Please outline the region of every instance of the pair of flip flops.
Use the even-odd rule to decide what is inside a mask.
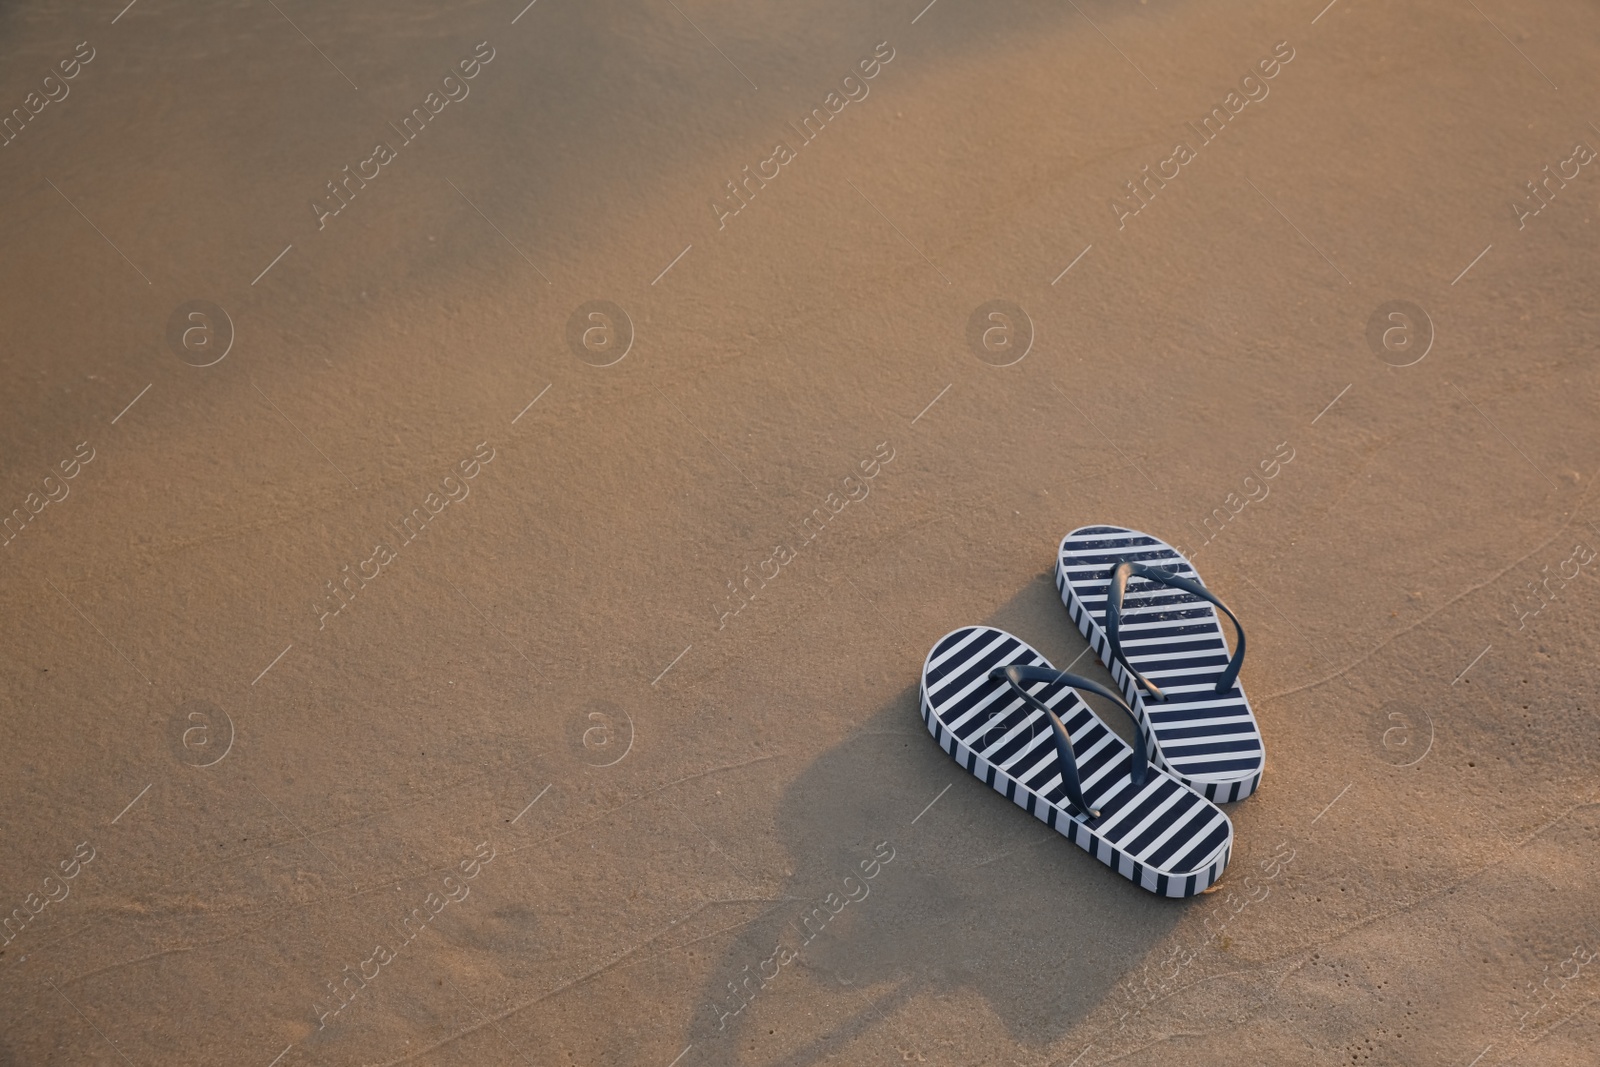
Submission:
[[[1241,800],[1257,789],[1265,760],[1260,731],[1237,677],[1245,652],[1245,634],[1231,611],[1202,584],[1191,563],[1173,547],[1150,535],[1114,526],[1088,526],[1066,535],[1059,548],[1055,579],[1068,612],[1123,692],[1057,669],[1023,640],[993,627],[968,625],[937,641],[925,662],[920,689],[921,714],[936,742],[969,771],[1131,881],[1161,896],[1188,897],[1216,883],[1230,859],[1233,825],[1217,804]],[[1135,723],[1134,745],[1124,742],[1081,699],[1088,692],[1116,704]],[[1217,609],[1230,618],[1237,633],[1233,653],[1228,650]]]

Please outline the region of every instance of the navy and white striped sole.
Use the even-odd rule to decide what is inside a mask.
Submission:
[[[1152,764],[1145,785],[1135,787],[1130,780],[1133,749],[1105,725],[1069,686],[1036,683],[1028,690],[1054,711],[1067,729],[1077,761],[1085,801],[1102,812],[1093,822],[1067,802],[1051,728],[1044,714],[1028,706],[1008,684],[988,677],[995,667],[1016,664],[1050,666],[1043,656],[1015,636],[989,626],[959,628],[938,641],[926,659],[920,691],[920,711],[935,741],[963,767],[1108,866],[1148,891],[1170,897],[1187,897],[1208,889],[1221,875],[1230,857],[1234,831],[1226,813]]]
[[[1129,662],[1168,696],[1166,702],[1145,702],[1136,682],[1120,663],[1114,663],[1103,626],[1109,571],[1124,559],[1161,566],[1201,582],[1190,561],[1157,537],[1116,526],[1083,526],[1063,538],[1058,555],[1055,581],[1071,617],[1106,666],[1136,712],[1154,762],[1215,803],[1243,800],[1258,788],[1264,766],[1264,744],[1241,682],[1223,694],[1215,691],[1216,680],[1226,668],[1230,655],[1216,608],[1192,594],[1140,578],[1129,579],[1118,638]]]

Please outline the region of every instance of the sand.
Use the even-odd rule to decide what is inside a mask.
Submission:
[[[1571,6],[1517,2],[910,3],[229,3],[0,6],[0,104],[13,115],[0,156],[0,515],[0,698],[7,738],[0,788],[0,1064],[1055,1064],[1593,1064],[1600,1041],[1595,823],[1600,440],[1595,431],[1596,13]],[[1218,893],[1159,900],[1112,873],[953,764],[917,719],[916,679],[932,642],[963,623],[1005,626],[1063,665],[1084,651],[1049,578],[1060,536],[1093,521],[1151,530],[1184,547],[1251,634],[1244,677],[1269,749],[1262,790],[1231,810],[1237,847]]]

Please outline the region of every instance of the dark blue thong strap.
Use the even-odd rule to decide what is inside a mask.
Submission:
[[[1166,701],[1165,694],[1131,665],[1122,652],[1119,633],[1122,616],[1122,606],[1128,580],[1133,575],[1192,594],[1209,602],[1222,610],[1233,623],[1237,634],[1236,648],[1215,686],[1217,692],[1225,692],[1233,687],[1241,667],[1246,648],[1245,633],[1235,615],[1224,603],[1198,582],[1165,569],[1125,560],[1112,568],[1109,575],[1105,612],[1105,632],[1114,661],[1121,663],[1138,685],[1158,701]]]
[[[1092,820],[1100,818],[1100,810],[1090,808],[1083,795],[1075,755],[1071,746],[1070,735],[1055,711],[1027,691],[1026,685],[1039,683],[1062,684],[1109,699],[1126,712],[1134,725],[1135,743],[1130,778],[1134,786],[1143,786],[1148,778],[1149,761],[1144,738],[1133,710],[1119,695],[1091,680],[1048,667],[1025,665],[1012,665],[996,668],[989,673],[992,680],[1006,682],[1028,705],[1044,713],[1051,727],[1055,746],[1061,767],[1062,784],[1069,800]]]

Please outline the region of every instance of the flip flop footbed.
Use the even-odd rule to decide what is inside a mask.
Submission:
[[[1114,658],[1103,627],[1110,570],[1121,561],[1133,561],[1167,569],[1196,581],[1202,581],[1188,560],[1168,544],[1150,535],[1114,526],[1090,526],[1075,530],[1062,539],[1055,579],[1070,616],[1110,671],[1138,715],[1153,757],[1160,766],[1213,801],[1224,803],[1244,799],[1257,789],[1264,766],[1264,747],[1257,723],[1240,683],[1219,694],[1214,686],[1231,658],[1216,608],[1193,594],[1138,577],[1128,580],[1119,630],[1120,645],[1129,663],[1167,695],[1166,702],[1147,701],[1130,673]]]
[[[936,742],[967,770],[1110,867],[1151,892],[1170,897],[1186,897],[1205,890],[1219,878],[1231,855],[1232,823],[1220,809],[1153,765],[1143,786],[1135,786],[1130,778],[1134,752],[1068,686],[1034,682],[1027,690],[1056,713],[1070,735],[1085,801],[1102,814],[1094,821],[1070,804],[1062,784],[1060,760],[1046,715],[1028,705],[1007,683],[988,677],[993,668],[1015,664],[1050,667],[1043,656],[1016,637],[996,628],[978,626],[959,629],[939,640],[926,659],[920,692],[921,713]]]

